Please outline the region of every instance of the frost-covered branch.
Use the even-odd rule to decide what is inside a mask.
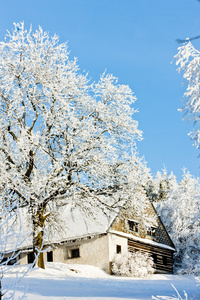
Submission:
[[[200,274],[199,254],[200,242],[199,244],[200,230],[200,183],[200,179],[191,175],[188,171],[184,170],[182,179],[179,184],[174,180],[167,192],[167,196],[160,200],[156,205],[157,210],[175,245],[177,251],[174,255],[174,269],[177,274]]]
[[[195,146],[199,149],[200,139],[200,129],[199,131],[200,123],[200,117],[199,119],[200,113],[200,52],[196,49],[194,47],[190,41],[187,41],[184,45],[178,48],[178,52],[175,57],[179,72],[183,71],[184,72],[183,76],[188,84],[186,90],[184,94],[185,99],[183,107],[179,110],[184,113],[184,118],[193,123],[195,129],[189,133],[189,134],[194,141]]]
[[[97,196],[100,190],[108,191],[113,187],[123,188],[120,186],[128,183],[128,165],[131,160],[131,152],[136,146],[136,141],[142,139],[142,134],[138,127],[138,122],[133,119],[133,114],[138,111],[133,108],[136,98],[128,86],[118,84],[118,80],[112,75],[104,73],[96,83],[90,83],[86,75],[80,73],[76,59],[70,60],[68,47],[66,43],[60,43],[56,35],[51,37],[39,27],[37,31],[25,30],[24,23],[14,24],[14,29],[8,33],[4,41],[0,42],[0,151],[1,155],[0,172],[3,182],[7,184],[9,191],[14,194],[21,206],[26,206],[31,217],[33,236],[33,249],[41,248],[43,241],[43,232],[46,223],[54,213],[54,204],[61,205],[71,205],[71,198],[75,195],[74,206],[79,205],[81,209],[89,213],[97,207],[111,207],[109,203],[105,203]],[[85,198],[89,197],[91,205]],[[44,217],[48,214],[48,218]]]

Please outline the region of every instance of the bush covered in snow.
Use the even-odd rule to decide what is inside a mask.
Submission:
[[[153,263],[153,259],[150,257],[148,253],[144,253],[140,251],[139,251],[131,253],[129,251],[128,253],[123,255],[119,254],[116,254],[113,260],[112,265],[112,270],[113,274],[122,276],[137,277],[143,278],[150,274],[154,273]]]

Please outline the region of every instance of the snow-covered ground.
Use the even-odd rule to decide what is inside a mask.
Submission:
[[[182,299],[186,299],[182,290],[185,290],[188,296],[188,300],[200,300],[200,287],[197,280],[192,276],[158,275],[153,275],[147,279],[126,278],[111,276],[98,268],[92,266],[76,265],[68,265],[60,263],[46,263],[46,270],[38,269],[32,269],[18,284],[15,289],[16,291],[14,299],[18,299],[26,290],[26,299],[31,300],[88,300],[117,300],[132,299],[136,300],[143,299],[143,300],[152,299],[152,296],[167,296],[160,299],[179,299],[171,284],[173,284],[181,295]],[[3,279],[3,286],[5,287],[9,285],[12,286],[15,281],[16,270],[19,274],[27,267],[23,266],[14,266],[10,271]]]

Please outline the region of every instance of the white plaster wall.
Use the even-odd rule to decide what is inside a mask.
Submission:
[[[43,253],[44,261],[45,262],[47,262],[47,252],[45,252]]]
[[[109,273],[110,271],[109,258],[109,246],[108,235],[107,235],[100,237],[89,240],[80,241],[79,243],[76,242],[71,244],[67,243],[63,245],[58,246],[57,248],[53,249],[53,261],[56,262],[62,262],[70,264],[86,264],[96,266],[101,268],[107,272]],[[80,257],[76,258],[72,258],[72,259],[67,257],[67,249],[71,249],[74,248],[79,248]]]
[[[53,262],[64,262],[64,255],[65,257],[64,253],[64,250],[66,247],[62,245],[59,245],[53,249]]]
[[[21,265],[29,263],[28,262],[28,254],[26,253],[20,253],[20,259],[19,264]]]
[[[62,244],[56,247],[52,247],[53,255],[53,262],[61,262],[71,264],[86,264],[96,266],[101,268],[108,273],[110,272],[110,262],[112,261],[113,257],[116,253],[116,245],[121,245],[122,254],[128,253],[127,238],[118,236],[119,235],[109,233],[109,234],[99,237],[87,240],[83,240],[78,242]],[[68,258],[67,255],[68,249],[74,249],[79,248],[80,253],[80,257],[76,258]],[[20,255],[21,259],[20,264],[27,264],[27,253],[21,253]],[[44,261],[47,262],[47,254],[48,253],[44,252]]]
[[[116,246],[119,245],[121,246],[121,254],[126,254],[128,251],[128,242],[126,237],[122,237],[114,234],[109,233],[108,235],[109,241],[109,261],[111,262],[113,258],[116,253]]]

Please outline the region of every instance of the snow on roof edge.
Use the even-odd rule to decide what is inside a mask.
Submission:
[[[71,236],[71,237],[54,241],[46,241],[44,242],[44,246],[49,246],[58,244],[62,244],[66,242],[69,242],[75,240],[80,240],[92,238],[99,237],[99,236],[107,234],[106,230],[105,232],[101,231],[102,232],[98,232],[90,234],[77,236]],[[32,244],[28,244],[17,248],[17,251],[25,252],[32,251]],[[11,252],[11,249],[7,251],[10,252]]]
[[[128,238],[138,241],[148,244],[160,247],[161,248],[170,249],[168,250],[176,251],[176,249],[170,246],[160,243],[153,241],[149,239],[146,239],[134,236],[134,235],[118,231],[113,230],[109,230],[108,233],[112,233],[118,235]]]
[[[69,242],[75,240],[79,240],[91,238],[94,238],[98,236],[107,234],[107,232],[100,231],[102,232],[98,232],[90,234],[89,233],[85,235],[76,236],[72,236],[68,238],[63,239],[52,242],[45,242],[45,245],[62,244],[61,243]]]

